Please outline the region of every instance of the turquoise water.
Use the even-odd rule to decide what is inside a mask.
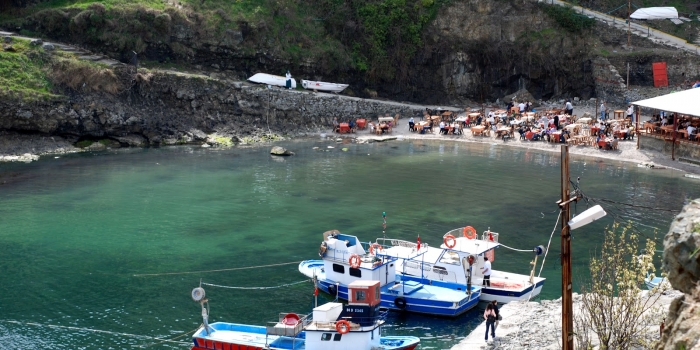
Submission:
[[[26,349],[130,349],[140,345],[155,349],[187,349],[190,337],[163,343],[153,338],[175,338],[201,324],[200,307],[190,299],[190,291],[201,282],[236,287],[274,286],[304,280],[294,264],[234,271],[164,274],[286,263],[315,258],[324,230],[338,229],[366,241],[381,237],[382,211],[387,212],[387,236],[415,240],[419,233],[422,241],[438,246],[445,231],[466,225],[501,233],[502,243],[526,250],[540,244],[546,245],[557,218],[555,201],[560,197],[560,154],[492,145],[440,142],[404,141],[358,145],[308,141],[281,144],[298,154],[288,158],[271,158],[268,146],[221,150],[186,147],[119,151],[48,158],[29,164],[0,164],[0,345]],[[590,198],[605,198],[660,210],[603,203],[610,216],[573,232],[574,276],[585,274],[587,259],[603,237],[603,229],[615,220],[631,220],[642,235],[652,236],[656,228],[659,242],[673,217],[687,199],[700,197],[700,182],[666,170],[652,170],[629,164],[571,156],[571,175]],[[303,283],[280,289],[244,290],[205,286],[211,304],[211,320],[261,324],[276,319],[278,312],[308,313],[312,305],[312,284]],[[453,320],[421,316],[392,314],[385,333],[414,335],[423,338],[421,349],[448,349],[478,324],[478,310]],[[541,297],[547,299],[560,297],[559,240],[555,237],[542,274],[548,278]],[[528,274],[532,254],[499,249],[493,268]],[[579,212],[586,208],[585,202],[575,205]]]

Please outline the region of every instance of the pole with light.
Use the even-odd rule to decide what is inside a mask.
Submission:
[[[599,204],[583,212],[572,219],[570,217],[570,203],[580,199],[578,192],[570,200],[569,181],[569,168],[568,145],[561,145],[561,181],[562,199],[557,203],[562,211],[561,252],[562,276],[562,338],[563,350],[574,350],[573,341],[573,317],[571,255],[571,239],[570,230],[572,230],[586,225],[605,216],[607,214]]]

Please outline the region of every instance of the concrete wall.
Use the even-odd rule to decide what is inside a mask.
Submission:
[[[659,138],[645,136],[641,135],[640,138],[640,149],[645,149],[663,152],[668,155],[670,159],[672,152],[672,143]],[[687,158],[700,159],[700,144],[696,143],[680,142],[675,145],[675,158],[677,159],[680,157]]]

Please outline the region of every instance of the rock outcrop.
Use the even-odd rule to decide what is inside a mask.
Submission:
[[[684,349],[688,350],[700,348],[700,248],[700,200],[695,200],[684,207],[682,211],[673,221],[671,227],[664,240],[664,267],[668,274],[668,279],[673,288],[683,291],[685,295],[677,299],[671,304],[666,321],[666,328],[664,332],[658,349],[669,350]]]

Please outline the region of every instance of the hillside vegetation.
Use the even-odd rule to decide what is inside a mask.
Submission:
[[[241,53],[250,55],[263,51],[293,64],[305,61],[318,62],[324,70],[355,70],[364,74],[371,80],[400,78],[401,72],[406,71],[414,54],[421,46],[423,29],[436,15],[439,8],[451,0],[198,0],[166,1],[144,0],[55,0],[35,3],[22,8],[14,8],[0,16],[0,25],[9,28],[22,27],[22,34],[49,36],[53,38],[86,45],[106,51],[120,53],[122,60],[127,52],[144,53],[152,43],[169,43],[166,59],[187,59],[195,55],[196,45],[215,44],[231,33],[240,33],[237,48]],[[192,35],[200,41],[193,46],[170,40],[184,28],[194,32],[181,35],[189,39]]]

